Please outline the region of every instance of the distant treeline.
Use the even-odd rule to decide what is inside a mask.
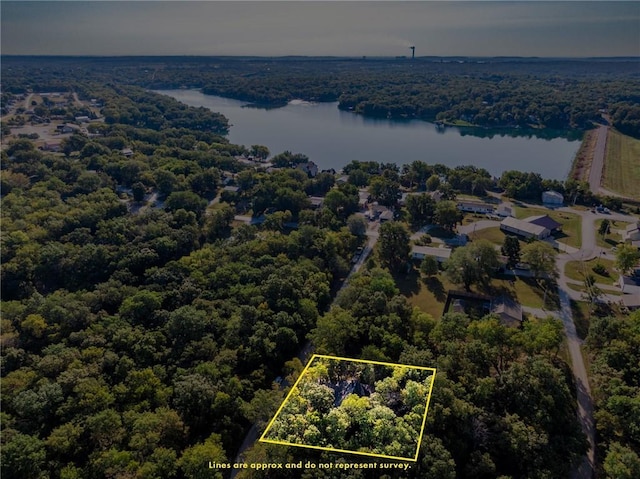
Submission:
[[[166,57],[80,59],[40,57],[40,61],[22,57],[9,57],[3,60],[3,68],[12,67],[14,81],[5,82],[5,91],[13,92],[58,90],[65,86],[71,89],[79,79],[134,84],[148,88],[201,88],[203,92],[271,106],[280,106],[295,98],[311,101],[339,101],[339,108],[372,117],[399,118],[416,118],[489,127],[530,127],[558,129],[584,129],[603,121],[602,113],[608,113],[614,126],[624,133],[640,137],[640,81],[637,59],[461,59],[410,59],[278,58],[212,58]]]

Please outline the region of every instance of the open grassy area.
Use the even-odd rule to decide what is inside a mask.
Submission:
[[[595,258],[588,261],[571,261],[566,264],[565,273],[567,277],[577,281],[583,281],[585,273],[593,275],[597,283],[613,285],[618,278],[619,274],[614,269],[614,262],[603,258]],[[598,263],[602,264],[606,269],[609,274],[605,275],[598,274],[592,269]]]
[[[576,214],[552,210],[542,207],[529,207],[520,205],[515,207],[515,214],[518,219],[522,219],[531,216],[547,215],[556,221],[562,224],[562,233],[554,237],[560,242],[576,248],[580,248],[582,239],[581,224],[581,217]]]
[[[410,303],[436,318],[441,317],[449,289],[458,290],[463,289],[461,285],[456,285],[449,282],[443,274],[428,278],[421,278],[419,272],[415,269],[406,275],[396,275],[394,279],[401,293],[406,296]],[[525,306],[555,310],[559,309],[559,301],[557,295],[557,288],[550,288],[545,296],[545,291],[537,282],[530,278],[520,278],[508,276],[500,276],[492,280],[488,288],[481,288],[475,284],[471,288],[473,292],[494,297],[505,295],[516,300]]]
[[[607,189],[627,197],[640,200],[640,140],[623,134],[610,128],[607,141],[603,173],[603,186]]]
[[[624,230],[630,223],[620,221],[610,220],[610,233],[607,234],[604,239],[601,235],[597,233],[604,219],[605,218],[596,220],[596,242],[598,246],[607,248],[615,246],[620,242],[622,242],[622,236],[616,231],[620,230]]]
[[[495,245],[502,246],[504,242],[504,238],[508,235],[503,232],[499,227],[493,227],[484,229],[471,233],[469,236],[472,241],[483,239],[489,241]],[[521,250],[527,243],[520,240],[520,237],[515,236],[519,239]]]
[[[402,294],[406,296],[410,303],[435,318],[441,318],[447,295],[448,289],[460,289],[455,285],[447,281],[444,275],[440,274],[430,278],[421,278],[419,272],[415,269],[406,275],[397,275],[394,277],[397,286]]]

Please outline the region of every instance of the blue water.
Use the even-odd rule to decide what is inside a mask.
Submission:
[[[451,167],[470,164],[485,168],[494,176],[500,176],[503,171],[512,169],[540,173],[544,178],[564,180],[569,172],[573,158],[580,145],[580,141],[557,137],[552,139],[538,137],[532,132],[448,127],[438,130],[434,124],[418,120],[394,120],[366,118],[360,115],[339,110],[336,103],[312,103],[295,101],[282,108],[270,109],[247,107],[245,102],[204,94],[196,90],[163,90],[158,92],[172,97],[190,106],[203,106],[226,116],[232,125],[228,137],[230,142],[247,146],[258,144],[267,146],[273,155],[286,150],[305,154],[322,169],[340,169],[352,160],[386,162],[394,162],[401,166],[419,159],[430,164],[441,163]]]

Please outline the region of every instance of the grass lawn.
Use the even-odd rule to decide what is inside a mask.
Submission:
[[[615,231],[617,230],[622,230],[626,228],[630,223],[620,221],[610,220],[610,233],[606,235],[604,241],[601,235],[597,233],[604,219],[598,219],[595,224],[596,226],[596,242],[598,246],[608,248],[615,246],[620,242],[622,242],[622,238],[620,234]]]
[[[560,242],[576,248],[581,248],[581,217],[572,213],[562,212],[541,207],[528,207],[520,205],[515,207],[516,218],[521,219],[531,216],[547,215],[556,221],[562,224],[562,232],[554,237]]]
[[[524,306],[536,308],[543,308],[549,310],[559,310],[559,301],[557,288],[553,287],[548,290],[546,296],[544,290],[536,281],[531,278],[527,278],[506,276],[500,276],[491,280],[491,290],[483,293],[495,296],[503,294],[511,297],[519,302]]]
[[[519,239],[521,250],[527,243],[520,240],[520,238],[514,235],[508,235],[503,232],[499,227],[491,227],[473,232],[469,234],[471,241],[483,239],[489,241],[494,244],[500,246],[504,245],[504,238],[507,236],[513,236]]]
[[[607,141],[603,173],[604,178],[603,185],[605,188],[628,197],[640,200],[640,140],[623,134],[610,128]]]
[[[441,318],[448,291],[453,290],[462,290],[463,286],[450,283],[442,273],[430,278],[421,278],[418,269],[413,269],[410,273],[394,275],[394,280],[401,293],[407,298],[411,305],[417,307],[436,318]],[[472,292],[496,297],[503,295],[513,298],[525,306],[555,310],[559,310],[559,299],[556,287],[549,288],[545,297],[545,291],[532,278],[523,278],[502,276],[493,279],[487,288],[480,288],[477,284],[471,287]]]
[[[441,274],[428,278],[421,278],[419,272],[415,269],[406,275],[398,275],[394,276],[396,284],[402,295],[406,296],[412,306],[416,306],[433,317],[438,319],[442,316],[444,305],[446,301],[447,293],[449,289],[462,289],[447,281],[445,277]]]
[[[584,279],[584,273],[593,275],[597,283],[613,285],[618,278],[618,274],[613,267],[615,262],[602,258],[599,259],[595,258],[588,261],[571,261],[566,264],[565,273],[569,278],[582,282]],[[607,276],[598,274],[592,269],[598,263],[602,264],[610,274]]]

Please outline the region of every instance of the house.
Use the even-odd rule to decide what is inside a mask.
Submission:
[[[125,148],[121,150],[121,152],[124,156],[128,158],[132,156],[133,154],[133,150],[129,148]]]
[[[324,198],[323,197],[311,196],[309,199],[311,206],[312,209],[318,209],[322,208],[324,202]]]
[[[76,125],[68,124],[62,124],[64,125],[59,125],[55,128],[59,131],[58,132],[63,134],[72,133],[80,129],[80,127]]]
[[[628,242],[634,242],[640,240],[640,220],[627,226],[624,231],[622,235],[623,241]]]
[[[485,214],[492,214],[495,209],[493,205],[487,203],[476,201],[457,201],[457,207],[460,211],[467,212]]]
[[[621,300],[622,304],[628,309],[632,310],[640,308],[640,277],[636,276],[629,276],[621,275],[617,283],[623,294]]]
[[[436,191],[430,192],[428,193],[436,203],[442,200],[443,194],[441,191],[437,190]]]
[[[87,116],[77,116],[76,115],[75,120],[77,123],[88,123],[90,120],[91,119]]]
[[[431,256],[435,258],[439,264],[449,259],[451,254],[452,250],[448,248],[443,248],[427,246],[413,246],[411,250],[411,255],[412,259],[421,260],[427,256]]]
[[[514,216],[514,214],[513,207],[504,203],[499,205],[495,212],[495,214],[501,217],[505,217]]]
[[[491,313],[499,317],[500,321],[504,326],[515,327],[520,327],[523,321],[522,308],[521,304],[518,303],[507,297],[503,296],[496,299],[491,302]]]
[[[382,223],[384,222],[393,220],[394,216],[393,212],[390,210],[386,210],[381,213],[379,217],[380,222]]]
[[[512,233],[527,238],[543,239],[551,235],[551,231],[543,226],[530,223],[529,222],[511,217],[508,217],[503,219],[500,225],[500,229],[505,232]]]
[[[556,191],[550,190],[542,193],[542,203],[550,205],[562,205],[564,201],[563,195]]]
[[[640,278],[632,276],[620,275],[618,282],[618,286],[619,286],[623,294],[629,294],[634,295],[632,294],[640,295]]]
[[[542,215],[538,216],[533,216],[525,218],[524,221],[547,228],[553,234],[561,231],[562,224],[556,221],[547,215]]]
[[[309,176],[313,178],[314,177],[318,174],[318,168],[316,164],[312,161],[308,161],[310,162],[302,163],[298,164],[296,168],[301,170],[307,174]]]
[[[227,191],[233,193],[237,193],[240,191],[240,187],[237,186],[227,185],[223,187],[223,191]]]
[[[43,144],[42,149],[44,151],[55,152],[59,152],[63,149],[61,145],[62,141],[60,140],[54,140],[52,141],[47,141]]]

